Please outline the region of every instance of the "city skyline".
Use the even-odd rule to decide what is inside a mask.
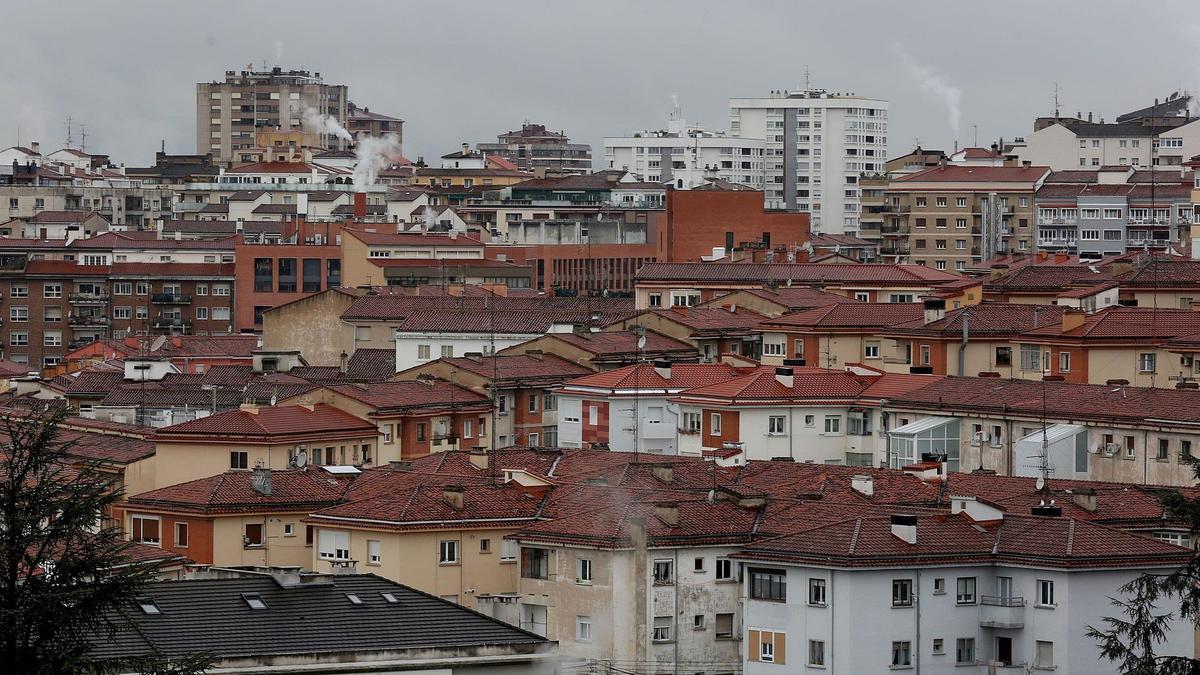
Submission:
[[[1119,4],[1089,3],[1086,17],[1067,4],[1045,8],[1021,1],[994,8],[925,3],[918,12],[872,2],[832,7],[754,6],[711,22],[717,4],[573,7],[550,18],[510,5],[457,14],[426,7],[364,6],[356,17],[329,22],[318,4],[284,15],[263,7],[227,6],[217,14],[228,20],[219,28],[178,30],[207,21],[208,8],[161,8],[151,4],[127,3],[115,9],[70,4],[55,11],[73,19],[55,27],[58,41],[41,31],[32,9],[16,8],[8,25],[26,27],[5,37],[14,52],[38,66],[0,70],[0,86],[18,93],[16,104],[0,110],[0,131],[6,144],[39,140],[45,149],[64,146],[69,116],[76,146],[85,124],[89,149],[130,165],[148,163],[163,142],[171,153],[193,150],[195,83],[220,79],[227,70],[276,65],[321,72],[327,82],[348,85],[353,102],[406,120],[405,156],[435,158],[466,143],[486,142],[528,120],[565,132],[575,141],[601,148],[603,137],[663,126],[677,97],[685,116],[715,130],[728,129],[730,98],[766,96],[771,90],[813,87],[889,100],[892,112],[888,151],[894,157],[919,142],[925,147],[951,149],[956,137],[961,146],[1029,134],[1033,117],[1052,114],[1056,84],[1061,112],[1111,118],[1179,90],[1200,90],[1200,67],[1146,68],[1130,50],[1097,50],[1087,59],[1066,58],[1096,44],[1118,44],[1127,38]],[[1200,10],[1183,3],[1167,3],[1172,20],[1161,32],[1154,63],[1188,63],[1188,46],[1200,33]],[[114,37],[103,48],[71,46],[96,33]],[[748,31],[758,31],[756,55],[743,47]],[[621,40],[603,22],[619,15]],[[938,39],[905,40],[910,29]],[[520,29],[494,29],[519,16]],[[353,40],[353,51],[336,47],[344,39]],[[393,26],[421,25],[421,30],[393,30]],[[1015,31],[1021,30],[1021,48],[1012,46]],[[1011,20],[1035,13],[1038,21]],[[864,61],[863,44],[874,54]]]

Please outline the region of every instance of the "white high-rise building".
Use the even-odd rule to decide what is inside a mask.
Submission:
[[[735,136],[765,140],[766,207],[811,212],[813,232],[854,234],[859,231],[860,197],[859,177],[864,173],[884,172],[887,159],[888,102],[852,94],[830,93],[819,89],[794,92],[773,90],[768,98],[731,98],[730,133]]]
[[[627,170],[645,181],[661,182],[672,181],[676,189],[689,189],[703,184],[706,178],[715,178],[749,186],[760,190],[764,189],[764,141],[762,137],[734,136],[721,132],[708,131],[698,124],[685,120],[679,108],[675,106],[665,130],[641,131],[629,136],[604,138],[604,154],[607,168]]]

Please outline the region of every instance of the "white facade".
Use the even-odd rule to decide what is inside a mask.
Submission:
[[[609,449],[613,451],[632,452],[635,448],[635,424],[637,429],[636,446],[638,452],[656,454],[679,454],[678,435],[678,406],[668,401],[668,395],[660,390],[657,394],[650,393],[636,399],[625,397],[606,398],[601,394],[591,396],[568,392],[556,392],[559,412],[559,444],[563,447],[577,448],[582,447],[582,431],[583,423],[591,412],[587,407],[587,401],[607,401],[609,411],[608,426]]]
[[[762,137],[738,137],[719,132],[707,132],[698,124],[686,122],[677,107],[669,119],[667,130],[648,130],[635,133],[631,136],[604,138],[605,168],[629,171],[643,181],[660,182],[671,180],[677,189],[688,189],[704,184],[706,175],[764,190],[765,146]],[[670,171],[663,171],[662,160],[669,153],[671,160]]]
[[[1094,169],[1104,166],[1123,165],[1144,167],[1152,164],[1178,166],[1200,152],[1200,119],[1162,132],[1156,136],[1134,125],[1093,125],[1083,122],[1073,130],[1062,124],[1052,124],[1034,132],[1025,139],[1025,145],[1013,148],[1020,160],[1030,162],[1035,166],[1049,166],[1052,170]],[[1129,127],[1129,132],[1122,132],[1120,127]],[[1089,129],[1098,130],[1089,134]]]
[[[876,466],[886,457],[887,439],[881,428],[880,411],[875,408],[859,406],[792,406],[723,408],[680,404],[680,414],[710,415],[720,410],[736,410],[738,422],[737,436],[746,460],[770,460],[777,457],[788,457],[797,462],[841,465]],[[704,450],[717,450],[721,448],[704,444],[703,434],[680,432],[679,454],[699,454]]]
[[[744,138],[765,139],[766,207],[812,212],[812,232],[857,234],[859,228],[861,190],[858,184],[860,173],[884,172],[887,159],[888,123],[888,101],[847,94],[832,94],[818,89],[802,92],[773,92],[769,98],[731,98],[730,134]]]
[[[419,332],[397,332],[395,336],[396,368],[398,372],[444,357],[458,357],[470,352],[491,354],[493,349],[498,351],[542,336],[542,333],[517,334],[497,333],[493,336],[489,333]]]
[[[836,569],[747,562],[747,567],[766,567],[786,570],[786,602],[745,599],[745,633],[754,630],[786,634],[786,664],[747,660],[744,675],[771,675],[779,672],[840,674],[885,673],[899,667],[924,674],[976,675],[1046,671],[1098,674],[1119,672],[1117,665],[1101,659],[1095,640],[1085,636],[1087,625],[1103,626],[1102,618],[1118,611],[1108,601],[1117,588],[1147,570],[1074,571],[985,564],[978,565],[895,569]],[[1193,655],[1194,631],[1180,624],[1157,649],[1158,655]],[[905,606],[893,606],[893,580],[911,580],[912,603]],[[911,645],[910,665],[893,667],[893,642]],[[824,581],[826,604],[809,604],[809,579]],[[823,642],[824,666],[809,667],[810,640]],[[974,579],[971,603],[960,603],[958,579]],[[1005,639],[1011,647],[1011,666],[989,669],[989,663],[998,662]],[[1038,593],[1045,587],[1041,582],[1052,582],[1053,604],[1042,604]]]

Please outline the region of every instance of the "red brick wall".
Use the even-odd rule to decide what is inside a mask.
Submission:
[[[734,246],[740,246],[742,242],[762,242],[764,233],[769,233],[772,247],[783,245],[798,245],[808,240],[810,232],[809,213],[765,212],[763,193],[758,191],[682,191],[668,190],[665,213],[656,214],[666,226],[657,228],[659,237],[659,261],[671,262],[696,260],[705,255],[711,255],[713,247],[724,247],[726,243],[726,232],[733,232]]]
[[[567,288],[581,292],[609,290],[618,291],[634,291],[634,275],[642,265],[656,260],[658,248],[654,243],[641,244],[594,244],[590,246],[569,244],[536,245],[516,247],[489,247],[484,254],[491,259],[502,253],[508,260],[520,265],[528,265],[532,271],[532,284],[534,288],[547,291],[557,287]]]
[[[200,564],[213,564],[214,547],[213,538],[213,523],[211,519],[165,514],[156,514],[143,511],[118,509],[113,512],[123,523],[125,513],[137,513],[143,515],[159,515],[161,549],[187,557]],[[178,522],[188,523],[188,543],[186,547],[178,546],[175,540],[175,525]]]
[[[738,442],[740,438],[739,420],[740,414],[736,411],[730,411],[706,409],[702,409],[702,427],[703,439],[702,443],[703,447],[720,448],[724,442]],[[721,432],[717,434],[713,432],[712,416],[718,414],[721,418]]]
[[[584,443],[607,443],[609,439],[609,403],[605,401],[593,401],[585,399],[582,403],[581,413],[582,439]],[[597,408],[597,414],[596,423],[592,425],[590,409],[593,407]]]
[[[234,332],[262,329],[254,324],[254,307],[259,306],[271,307],[293,301],[314,294],[303,290],[303,260],[308,259],[321,259],[321,278],[320,291],[328,288],[328,259],[341,260],[341,245],[295,245],[237,244],[235,251],[236,288],[234,293],[237,299],[234,320]],[[297,273],[296,292],[279,292],[278,261],[281,257],[296,259]],[[272,292],[255,291],[254,268],[256,258],[268,258],[272,260]],[[333,229],[340,231],[340,225],[320,223],[307,223],[306,228],[328,225]]]

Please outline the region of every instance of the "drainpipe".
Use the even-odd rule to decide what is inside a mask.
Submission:
[[[680,623],[679,600],[679,577],[681,570],[679,564],[679,550],[676,546],[674,553],[673,571],[676,576],[673,586],[674,600],[673,613],[677,628],[673,638],[673,670],[678,673],[679,667],[679,648],[680,636],[678,627]]]
[[[921,610],[922,598],[920,592],[920,569],[914,569],[914,602],[916,615],[915,628],[915,636],[913,644],[913,663],[916,673],[921,673],[920,659],[921,643]]]
[[[965,368],[965,354],[969,341],[969,310],[964,310],[963,315],[962,338],[958,353],[958,375],[966,377]]]

